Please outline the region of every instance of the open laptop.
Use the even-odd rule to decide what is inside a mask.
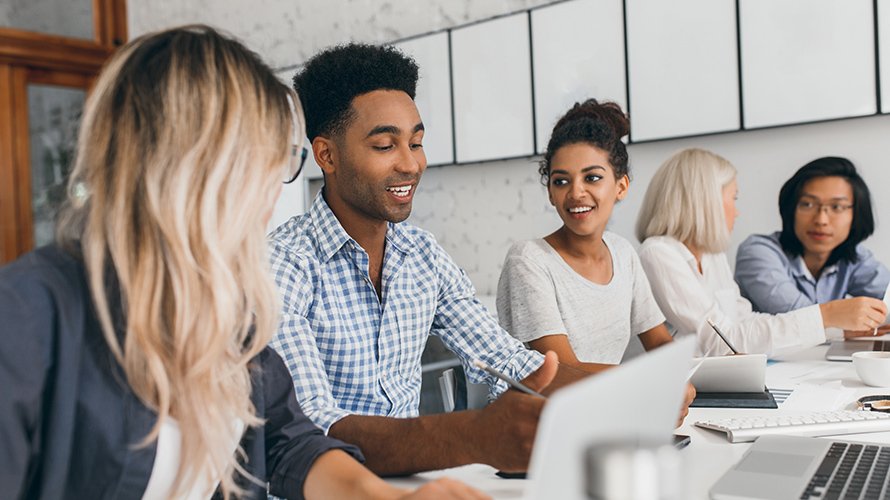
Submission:
[[[821,498],[887,498],[888,467],[890,463],[890,446],[797,436],[767,435],[758,438],[741,460],[719,479],[709,492],[714,500],[775,500]],[[857,482],[857,474],[861,480]]]
[[[852,354],[856,352],[867,351],[890,351],[890,340],[857,340],[852,339],[848,340],[842,340],[832,341],[829,348],[826,352],[826,359],[832,361],[852,361]]]
[[[689,337],[657,349],[624,364],[561,389],[548,399],[541,416],[528,474],[530,482],[526,491],[526,498],[536,500],[586,500],[586,479],[585,459],[588,448],[598,443],[635,442],[658,444],[670,444],[684,396],[694,346],[694,337]]]

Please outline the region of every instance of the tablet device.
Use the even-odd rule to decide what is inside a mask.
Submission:
[[[746,354],[742,355],[720,356],[704,358],[702,364],[692,376],[690,381],[698,393],[763,393],[765,384],[765,373],[767,358],[766,354]]]

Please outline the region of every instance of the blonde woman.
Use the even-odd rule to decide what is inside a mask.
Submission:
[[[264,228],[283,178],[294,180],[301,165],[296,138],[302,136],[302,113],[290,104],[299,102],[258,58],[238,43],[206,27],[195,26],[165,31],[136,39],[114,56],[100,76],[85,109],[72,179],[70,205],[60,224],[59,244],[35,250],[0,270],[0,475],[7,498],[207,499],[212,496],[264,498],[267,481],[272,494],[293,498],[400,498],[408,494],[387,485],[360,465],[358,449],[326,437],[299,410],[288,369],[266,345],[277,324],[278,300],[265,263]],[[429,485],[413,497],[478,497],[462,485],[442,482]]]
[[[778,315],[752,312],[751,303],[740,295],[725,253],[738,211],[735,202],[738,192],[736,169],[725,158],[694,147],[677,152],[659,168],[648,187],[636,225],[636,236],[641,241],[640,260],[650,282],[655,299],[667,319],[666,323],[672,335],[697,335],[700,354],[709,355],[728,354],[730,350],[707,323],[707,318],[713,320],[739,351],[765,354],[772,356],[825,342],[825,326],[846,328],[859,324],[849,316],[828,315],[822,306],[815,305]]]

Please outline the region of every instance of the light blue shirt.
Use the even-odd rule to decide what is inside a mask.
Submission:
[[[279,352],[292,373],[297,397],[304,413],[326,432],[338,420],[351,414],[399,417],[417,417],[421,383],[421,356],[429,334],[438,335],[449,349],[458,355],[470,382],[487,383],[495,396],[509,388],[505,383],[472,365],[472,360],[478,359],[517,379],[522,379],[543,364],[543,355],[529,350],[503,330],[475,297],[475,290],[468,278],[428,232],[404,223],[389,224],[381,277],[382,300],[378,296],[368,274],[369,257],[365,251],[347,234],[319,192],[309,213],[289,220],[270,235],[271,269],[284,301],[281,327],[270,343]]]
[[[883,265],[861,244],[856,247],[858,261],[853,263],[843,260],[824,268],[818,280],[813,277],[801,256],[792,257],[783,250],[779,242],[780,231],[769,235],[751,235],[739,246],[736,258],[735,279],[743,296],[751,301],[755,311],[777,314],[799,309],[814,304],[821,304],[850,296],[866,296],[881,299],[890,281],[890,271]]]

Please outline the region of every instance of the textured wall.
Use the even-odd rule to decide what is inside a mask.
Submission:
[[[163,0],[128,1],[128,17],[131,36],[178,24],[203,23],[225,28],[245,41],[274,67],[286,67],[299,64],[321,48],[334,43],[349,40],[368,42],[387,42],[553,2],[553,0],[341,0]]]
[[[293,1],[259,0],[249,3],[234,0],[157,0],[128,4],[131,35],[183,22],[205,22],[230,30],[262,54],[274,66],[282,68],[297,64],[322,46],[350,39],[372,42],[385,42],[549,3],[544,0],[404,0],[383,2],[336,0]],[[780,227],[776,200],[780,186],[797,168],[816,157],[828,155],[846,156],[859,166],[876,195],[877,233],[866,243],[883,262],[890,262],[890,234],[885,225],[890,203],[881,197],[882,187],[890,184],[887,144],[890,133],[890,115],[636,145],[629,147],[633,178],[629,196],[616,207],[609,228],[634,242],[633,226],[645,189],[655,170],[670,154],[684,147],[696,146],[709,149],[729,159],[740,171],[739,217],[736,223],[730,257],[734,259],[734,247],[752,232],[770,232]],[[494,294],[503,257],[512,242],[546,235],[561,225],[538,180],[534,158],[428,169],[422,180],[409,221],[431,231],[471,277],[480,294]],[[282,79],[289,79],[293,70],[282,70]]]

